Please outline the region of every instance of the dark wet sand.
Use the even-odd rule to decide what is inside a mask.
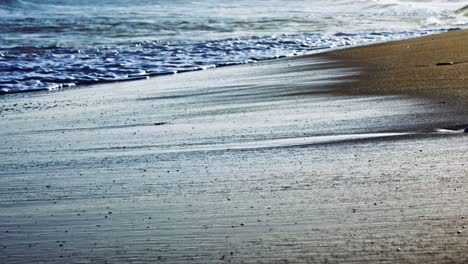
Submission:
[[[441,97],[423,90],[390,90],[414,75],[399,75],[397,66],[383,74],[385,58],[380,51],[364,60],[358,51],[363,50],[370,54],[384,45],[327,54],[300,57],[157,78],[143,81],[105,85],[50,93],[20,94],[0,97],[0,263],[466,263],[468,259],[468,189],[467,134],[460,131],[435,132],[438,128],[453,127],[468,123],[461,107],[450,107],[463,101],[457,97],[450,97],[450,84]],[[376,90],[369,87],[384,87],[367,75],[396,76],[397,83]],[[437,72],[427,70],[427,78],[437,78],[439,67],[425,66]],[[448,41],[465,32],[455,32],[443,37]],[[398,42],[393,44],[383,50],[398,50]],[[457,64],[439,70],[465,66]],[[365,68],[375,70],[363,76]]]
[[[391,42],[364,47],[360,47],[332,52],[327,55],[364,67],[366,72],[359,78],[360,82],[344,85],[342,92],[360,95],[366,94],[393,95],[408,95],[418,97],[427,97],[432,99],[437,103],[447,103],[449,107],[454,107],[463,112],[468,114],[468,30],[455,30],[450,32],[402,41]]]

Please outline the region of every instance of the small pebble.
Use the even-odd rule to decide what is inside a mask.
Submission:
[[[454,65],[454,62],[440,62],[435,65],[437,66],[445,66]]]

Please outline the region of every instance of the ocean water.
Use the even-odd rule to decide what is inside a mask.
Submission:
[[[466,27],[468,22],[466,1],[392,0],[339,0],[335,1],[315,0],[284,1],[280,0],[259,1],[193,0],[79,0],[0,0],[0,93],[7,93],[57,89],[76,85],[145,78],[152,76],[204,69],[225,65],[238,64],[334,48],[410,37],[439,32],[454,28]]]

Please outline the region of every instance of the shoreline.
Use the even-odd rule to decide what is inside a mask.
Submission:
[[[368,263],[463,263],[468,257],[466,249],[468,208],[464,205],[468,198],[467,136],[463,131],[441,131],[440,128],[462,127],[467,117],[462,107],[448,107],[453,103],[434,103],[433,97],[416,89],[422,96],[376,89],[379,79],[364,79],[354,82],[364,66],[371,67],[384,60],[370,56],[370,51],[396,43],[389,43],[333,52],[188,73],[139,81],[97,85],[86,88],[0,98],[0,154],[0,263],[156,262],[161,263],[338,263],[345,262]],[[374,76],[397,76],[401,71],[382,71],[379,65]]]
[[[440,34],[441,32],[455,30],[459,30],[459,28],[441,28],[437,29],[427,29],[427,31],[414,36],[401,36],[397,37],[393,40],[380,40],[376,39],[373,43],[368,43],[366,44],[357,42],[353,45],[343,44],[333,47],[331,46],[326,48],[322,47],[300,52],[298,54],[294,53],[294,55],[282,55],[265,59],[254,60],[254,62],[223,63],[219,64],[203,66],[198,69],[190,70],[178,70],[175,72],[170,72],[152,73],[148,75],[136,76],[129,77],[125,79],[106,80],[96,81],[83,81],[76,83],[66,84],[59,84],[55,87],[50,89],[44,88],[25,90],[18,90],[2,91],[0,88],[0,96],[19,93],[42,92],[50,92],[61,91],[72,88],[84,88],[96,85],[102,85],[123,82],[135,81],[153,78],[157,78],[163,76],[170,76],[182,73],[199,71],[209,69],[243,65],[244,64],[264,62],[280,59],[291,59],[295,57],[300,57],[315,54],[328,54],[336,51],[359,47],[363,47],[380,43],[385,43],[389,41],[398,41],[406,39],[410,39],[420,37],[426,35]]]

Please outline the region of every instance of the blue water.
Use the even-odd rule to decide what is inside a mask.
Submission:
[[[259,1],[195,0],[145,0],[141,1],[119,0],[0,0],[0,93],[58,89],[76,85],[144,78],[150,76],[210,68],[215,66],[237,64],[339,47],[405,38],[443,31],[455,27],[465,27],[468,22],[464,1],[342,0],[333,1],[317,0],[284,1],[280,0]]]

